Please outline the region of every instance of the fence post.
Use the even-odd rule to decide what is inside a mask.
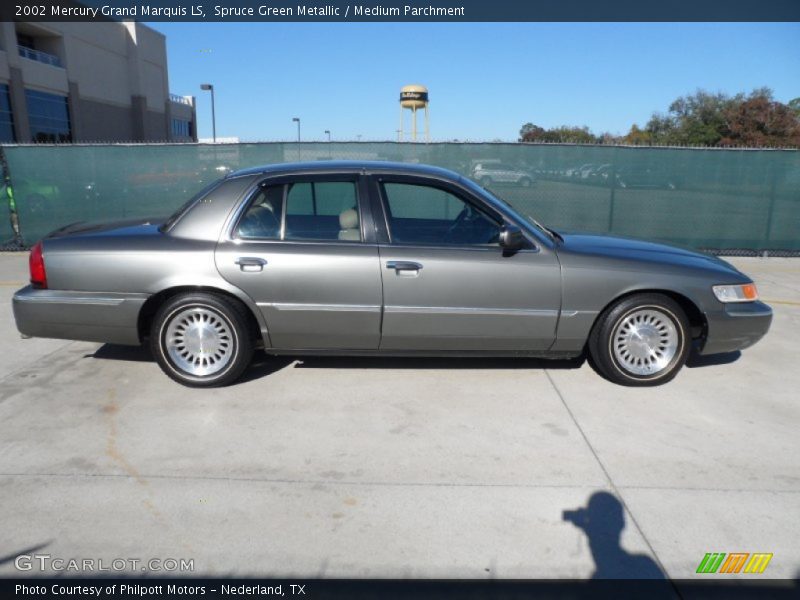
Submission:
[[[6,194],[9,213],[9,218],[13,234],[12,241],[5,246],[9,249],[24,249],[24,241],[21,232],[16,204],[8,165],[4,147],[0,144],[0,169],[2,169],[2,184]]]
[[[770,161],[770,167],[768,173],[770,178],[769,195],[769,205],[767,219],[765,230],[763,246],[762,250],[764,251],[768,250],[769,241],[772,231],[773,215],[775,207],[776,197],[776,178],[777,178],[774,161]]]
[[[610,196],[609,205],[608,228],[608,232],[611,233],[613,227],[616,181],[617,147],[615,146],[612,152],[611,168],[609,176],[610,180]]]

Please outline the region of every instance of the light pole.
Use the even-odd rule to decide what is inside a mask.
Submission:
[[[297,123],[297,141],[300,142],[301,138],[300,128],[301,126],[300,122],[300,118],[296,117],[295,116],[292,120],[292,121]]]
[[[200,85],[201,90],[206,91],[211,91],[212,122],[212,135],[213,143],[216,143],[216,136],[215,113],[215,106],[214,85],[207,83],[205,83]]]
[[[329,130],[325,130],[324,132],[327,136],[327,141],[330,142],[331,140],[331,131]]]

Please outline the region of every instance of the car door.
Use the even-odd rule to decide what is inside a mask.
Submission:
[[[511,253],[504,252],[498,244],[499,233],[505,218],[465,189],[442,180],[392,175],[373,175],[370,182],[375,222],[378,226],[380,262],[383,279],[384,310],[380,349],[387,350],[458,351],[486,351],[509,352],[546,350],[554,341],[560,306],[560,267],[556,256],[550,249],[531,242],[528,248]]]
[[[381,277],[373,228],[364,224],[370,222],[369,207],[361,200],[367,196],[361,178],[353,173],[328,175],[296,176],[264,180],[252,192],[233,223],[230,233],[218,246],[216,253],[217,268],[224,278],[244,291],[253,298],[266,321],[272,348],[282,350],[314,350],[321,349],[376,350],[379,344],[381,313]]]

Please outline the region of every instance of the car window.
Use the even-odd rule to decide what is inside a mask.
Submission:
[[[393,243],[412,244],[455,245],[498,245],[500,224],[479,209],[450,192],[437,187],[426,185],[388,182],[383,184],[383,191],[387,207],[387,220],[391,237]]]
[[[223,179],[219,179],[210,183],[205,186],[182,205],[164,221],[160,228],[161,232],[169,231],[189,210],[196,203],[224,181]]]
[[[289,240],[324,240],[361,241],[360,222],[355,182],[301,182],[289,185],[287,196],[284,239]]]
[[[240,221],[237,230],[237,237],[245,239],[280,239],[284,185],[274,185],[261,187],[252,201],[247,211]]]

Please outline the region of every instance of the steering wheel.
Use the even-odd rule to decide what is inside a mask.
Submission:
[[[469,205],[465,205],[461,212],[458,215],[446,232],[444,238],[446,242],[451,242],[462,225],[467,222],[472,218],[472,212],[470,209]]]

